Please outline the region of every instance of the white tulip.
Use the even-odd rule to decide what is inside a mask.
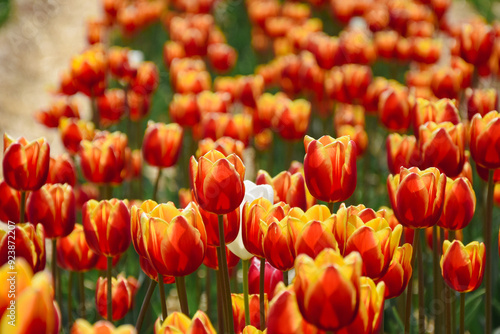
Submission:
[[[274,192],[273,188],[269,185],[257,185],[250,181],[246,180],[244,181],[245,187],[245,195],[243,200],[240,206],[240,227],[238,235],[236,239],[231,243],[227,245],[230,251],[236,255],[243,260],[247,260],[254,256],[247,251],[243,243],[242,236],[242,229],[243,207],[246,202],[250,202],[258,198],[262,197],[274,203]]]

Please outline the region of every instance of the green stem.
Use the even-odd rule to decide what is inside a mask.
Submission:
[[[265,259],[261,258],[260,261],[260,281],[259,288],[260,310],[260,329],[263,330],[266,328],[265,309]]]
[[[242,261],[243,273],[243,292],[244,296],[245,316],[245,324],[247,327],[250,323],[249,301],[249,291],[248,278],[249,260],[244,260]]]
[[[450,306],[451,329],[451,333],[456,333],[456,302],[455,291],[450,289],[450,291],[452,298]],[[449,230],[449,235],[448,240],[452,241],[456,239],[456,231],[454,230]]]
[[[112,274],[112,262],[113,258],[110,256],[107,257],[107,320],[112,323]]]
[[[419,333],[425,333],[425,325],[424,292],[424,282],[423,263],[423,259],[422,240],[419,240],[417,245],[418,249],[418,255],[417,259],[418,263],[418,294],[419,314],[418,321]],[[424,234],[426,232],[422,229],[415,232]],[[424,239],[425,241],[425,234]]]
[[[274,170],[274,152],[275,144],[274,140],[272,140],[270,146],[268,156],[268,162],[267,169],[270,174],[270,175],[274,175],[273,168]]]
[[[288,270],[284,270],[286,271],[283,271],[283,281],[286,287],[287,286],[289,285],[289,279],[288,274],[289,274]]]
[[[156,287],[157,283],[155,280],[150,279],[150,283],[149,284],[148,289],[144,298],[143,301],[137,321],[135,326],[138,333],[140,333],[144,318],[148,309],[152,295]]]
[[[94,95],[92,89],[91,91],[90,98],[92,113],[92,121],[94,124],[96,129],[100,127],[100,117],[98,108],[97,103],[96,97]]]
[[[25,224],[25,214],[26,196],[26,192],[24,191],[20,191],[20,216],[19,223],[23,224],[24,222]]]
[[[212,318],[211,310],[212,312],[211,304],[212,300],[211,295],[212,295],[211,290],[211,269],[207,267],[206,268],[206,284],[205,288],[206,300],[207,305],[206,312],[210,319],[211,318]]]
[[[55,239],[51,239],[52,245],[52,257],[51,266],[52,276],[54,283],[54,291],[58,292],[56,287],[58,282],[57,281],[57,240],[54,238]]]
[[[328,203],[328,207],[329,209],[331,214],[335,213],[334,212],[334,208],[335,202],[330,202]]]
[[[485,333],[492,333],[492,278],[491,264],[492,244],[492,216],[493,204],[494,184],[493,180],[494,170],[490,169],[489,172],[487,193],[486,212],[486,217],[484,225],[484,236],[486,264],[485,265]]]
[[[406,306],[404,325],[405,330],[404,333],[409,334],[410,332],[410,323],[411,313],[412,299],[413,277],[413,272],[409,280],[407,287]],[[413,245],[413,250],[411,262],[411,266],[414,272],[415,265],[416,255],[415,247],[418,247],[420,234],[416,230],[414,234]]]
[[[162,275],[158,273],[158,283],[160,292],[160,296],[162,315],[162,321],[163,321],[167,318],[168,314],[167,311],[165,293],[163,279],[163,275]]]
[[[68,298],[67,296],[68,302],[68,332],[70,331],[73,320],[72,317],[72,298],[73,272],[71,271],[69,271],[68,288]]]
[[[286,165],[284,169],[287,170],[290,168],[291,163],[293,160],[294,141],[286,141],[287,146],[286,161]]]
[[[459,333],[462,334],[466,333],[465,332],[464,314],[465,308],[465,293],[460,293],[460,329]]]
[[[152,197],[153,201],[157,201],[157,196],[158,192],[159,184],[161,178],[162,172],[162,168],[160,167],[159,166],[158,171],[157,177],[154,184],[153,194]]]
[[[451,308],[451,298],[452,300],[451,293],[451,289],[446,283],[445,285],[445,311],[446,321],[445,325],[446,331],[447,334],[451,334],[452,333]]]
[[[189,308],[188,304],[186,288],[185,277],[183,276],[178,276],[180,277],[176,277],[176,283],[181,309],[181,310],[186,316],[190,317],[189,312]]]
[[[227,325],[226,318],[224,317],[225,303],[224,299],[222,296],[223,293],[222,288],[222,283],[221,272],[220,268],[216,270],[217,294],[217,309],[218,325],[219,333],[225,333],[224,329],[225,329]],[[218,262],[219,260],[220,262],[220,250],[219,252],[220,247],[217,247]]]
[[[432,234],[433,256],[433,276],[434,298],[439,301],[439,288],[440,276],[439,253],[437,236],[437,232],[439,228],[437,225],[432,228]],[[437,329],[441,329],[441,317],[435,311],[434,317],[435,325]]]
[[[80,317],[85,319],[86,317],[85,299],[84,280],[84,272],[79,272],[78,275],[79,294],[80,300]]]
[[[227,260],[225,242],[224,224],[223,219],[223,215],[218,215],[219,239],[220,245],[218,249],[220,253],[219,271],[222,269],[221,273],[223,286],[222,285],[225,303],[225,314],[227,326],[226,330],[230,333],[234,333],[233,314],[232,309],[231,294],[229,282],[229,273],[227,264]]]

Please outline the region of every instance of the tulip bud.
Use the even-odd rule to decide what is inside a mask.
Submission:
[[[446,176],[440,173],[437,168],[432,167],[425,170],[421,170],[416,167],[408,169],[401,167],[400,174],[394,175],[389,175],[387,182],[389,196],[393,210],[399,222],[404,226],[414,228],[425,228],[435,225],[438,221],[441,215],[443,208],[446,183]]]
[[[431,38],[424,38],[419,37],[412,39],[412,59],[417,62],[427,64],[432,64],[436,63],[439,59],[441,55],[441,51],[442,47],[441,43]]]
[[[26,206],[29,220],[34,224],[41,224],[44,226],[45,236],[52,239],[60,237],[64,237],[70,234],[74,227],[76,219],[76,210],[75,199],[72,186],[65,184],[47,184],[38,190],[31,193],[28,198]]]
[[[192,188],[197,202],[206,211],[217,214],[224,214],[235,210],[240,204],[244,197],[245,187],[243,182],[245,171],[245,167],[240,159],[234,153],[226,157],[221,153],[215,150],[213,150],[200,157],[198,163],[193,156],[190,161],[190,176]]]
[[[407,286],[412,273],[411,260],[413,249],[410,243],[405,243],[402,247],[398,247],[395,251],[388,269],[384,275],[375,282],[384,282],[386,287],[385,292],[385,298],[389,299],[397,297],[403,293]]]
[[[137,73],[131,84],[131,87],[133,91],[139,94],[146,95],[150,94],[155,91],[158,86],[159,80],[159,74],[158,69],[154,63],[146,61],[140,64],[137,70]]]
[[[460,56],[466,61],[475,65],[479,65],[487,62],[492,53],[494,38],[495,40],[494,32],[491,27],[482,23],[476,24],[462,24],[459,38],[460,36]]]
[[[380,94],[378,106],[378,113],[381,123],[390,130],[395,131],[406,131],[410,124],[410,105],[408,101],[408,92],[407,88],[393,84],[387,88]]]
[[[474,291],[481,285],[484,273],[485,253],[485,245],[476,241],[472,242],[465,246],[458,239],[452,242],[445,240],[443,247],[443,254],[440,263],[443,277],[446,283],[453,289],[461,293],[466,292]]]
[[[49,170],[50,154],[50,146],[44,138],[40,138],[34,141],[29,142],[23,137],[16,140],[5,133],[4,138],[3,163],[3,174],[5,182],[12,188],[21,191],[31,191],[40,189],[46,182]]]
[[[356,161],[356,144],[346,136],[335,139],[329,136],[324,136],[317,140],[306,135],[304,142],[306,153],[304,160],[304,173],[306,184],[308,189],[315,198],[328,202],[333,202],[344,201],[352,195],[355,189],[357,176]]]
[[[79,152],[81,140],[92,140],[94,137],[94,131],[95,125],[91,122],[74,118],[62,118],[59,124],[59,131],[61,136],[62,142],[68,152],[73,155]]]
[[[38,122],[50,128],[58,128],[61,117],[72,118],[80,118],[78,104],[73,100],[65,98],[59,98],[53,102],[49,108],[35,112],[35,117]]]
[[[196,95],[190,93],[186,94],[174,94],[173,98],[170,104],[169,109],[170,116],[173,122],[175,122],[184,127],[192,127],[200,121],[200,112],[197,104]]]
[[[115,199],[99,201],[93,200],[86,202],[82,209],[83,229],[84,227],[85,237],[90,248],[96,253],[110,257],[116,256],[125,252],[130,244],[131,239],[130,224],[130,214],[126,204],[122,201]]]
[[[471,120],[475,114],[479,114],[484,117],[487,113],[493,110],[497,110],[498,106],[498,92],[494,89],[484,89],[486,90],[478,89],[474,89],[468,88],[465,93],[466,93],[468,119]]]
[[[237,54],[234,48],[227,44],[223,43],[216,43],[208,46],[207,51],[207,55],[211,65],[217,72],[222,73],[226,72],[233,68],[236,62]]]
[[[229,137],[221,137],[215,141],[210,138],[205,138],[198,142],[198,150],[196,151],[196,155],[198,158],[212,150],[216,150],[227,156],[234,153],[243,161],[243,156],[244,144],[239,140],[234,139]]]
[[[121,89],[109,89],[101,96],[97,97],[97,104],[99,112],[100,118],[100,122],[107,126],[120,122],[119,121],[124,114],[126,109],[125,98],[125,92]]]
[[[298,207],[304,210],[308,210],[307,191],[303,176],[300,172],[292,174],[288,171],[284,171],[280,173],[273,178],[264,170],[259,170],[257,174],[256,181],[257,185],[265,184],[272,185],[274,192],[274,203],[277,203],[281,201],[286,203],[291,207]]]
[[[457,125],[460,121],[459,113],[456,104],[456,100],[442,99],[434,102],[421,98],[417,98],[412,108],[413,118],[413,126],[414,132],[418,139],[419,128],[427,122],[436,122],[434,123],[450,122]]]
[[[115,321],[122,319],[126,314],[132,308],[134,299],[138,289],[139,289],[139,282],[133,277],[126,278],[120,274],[117,278],[113,277],[111,282],[112,286],[112,308],[113,312],[112,316],[112,320]],[[95,299],[96,297],[96,306],[97,310],[102,317],[108,319],[107,310],[107,286],[108,282],[107,278],[99,277],[96,286]]]
[[[471,155],[474,160],[479,166],[490,169],[495,169],[500,168],[500,155],[492,153],[497,152],[496,148],[500,145],[498,136],[500,133],[500,114],[496,111],[491,111],[483,117],[479,114],[477,114],[473,117],[470,129],[470,149]]]
[[[95,44],[81,54],[74,56],[71,62],[71,75],[78,90],[89,96],[98,96],[102,94],[105,86],[107,61],[104,46],[101,44]]]
[[[431,85],[432,92],[439,98],[447,98],[454,99],[458,98],[458,94],[461,88],[463,77],[462,73],[460,70],[448,67],[442,67],[435,71],[432,76]]]
[[[45,233],[42,225],[35,226],[29,223],[24,224],[16,224],[9,234],[4,229],[0,229],[0,266],[8,262],[9,259],[8,252],[12,247],[12,238],[8,238],[9,235],[15,235],[14,246],[16,258],[24,258],[35,273],[44,269],[46,263],[45,240]]]
[[[265,266],[265,279],[264,292],[267,297],[267,300],[271,300],[273,298],[275,289],[279,282],[283,282],[283,275],[281,271],[273,267],[270,263],[266,261]],[[260,262],[265,259],[259,259],[255,257],[251,259],[248,274],[249,294],[259,294],[260,270]]]
[[[0,185],[0,221],[5,222],[10,222],[19,223],[20,215],[20,207],[21,197],[20,192],[12,188],[3,180],[1,180]]]
[[[156,123],[149,121],[144,137],[143,142],[142,150],[145,161],[149,164],[156,167],[163,168],[174,166],[179,158],[180,152],[182,146],[183,132],[182,128],[178,124],[174,123],[167,124],[161,123]]]
[[[123,47],[114,46],[109,48],[108,52],[108,56],[109,70],[114,77],[124,81],[129,82],[137,75],[137,70],[131,63],[131,50]]]
[[[66,270],[81,272],[87,271],[93,269],[99,258],[98,254],[97,254],[90,249],[86,241],[82,225],[76,224],[72,232],[68,236],[57,239],[57,261],[59,266]]]
[[[58,183],[62,184],[66,183],[73,187],[76,182],[76,169],[73,162],[72,158],[67,154],[63,154],[54,158],[50,158],[49,168],[49,172],[47,180],[47,184],[54,184]]]
[[[452,230],[460,230],[466,227],[470,222],[475,212],[476,200],[475,193],[469,180],[463,177],[461,177],[454,180],[447,178],[445,200],[443,208],[443,212],[439,221],[438,220],[438,225],[445,229]]]
[[[184,47],[181,43],[174,41],[170,40],[166,42],[165,43],[163,49],[163,57],[164,63],[167,68],[169,68],[173,60],[177,58],[183,58],[186,56],[185,52]]]
[[[417,145],[416,139],[413,135],[407,136],[394,133],[388,135],[386,143],[387,157],[387,161],[389,170],[391,174],[396,174],[400,171],[401,167],[409,168],[420,163],[419,153]]]
[[[337,251],[326,249],[313,260],[308,255],[298,255],[296,262],[296,277],[294,283],[294,288],[300,312],[306,321],[314,325],[320,329],[328,331],[337,330],[352,323],[357,315],[360,301],[360,293],[361,259],[358,253],[353,253],[344,258]],[[319,312],[317,308],[320,304],[323,311]]]

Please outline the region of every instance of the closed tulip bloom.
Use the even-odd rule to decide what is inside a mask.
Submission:
[[[37,333],[56,334],[60,332],[61,326],[61,313],[54,299],[54,292],[52,280],[50,274],[46,272],[40,272],[33,276],[28,286],[21,292],[16,291],[15,304],[16,313],[15,324],[13,328],[9,311],[4,312],[0,320],[0,332],[5,333]],[[21,309],[22,312],[16,311]]]
[[[362,262],[358,253],[354,252],[344,258],[338,252],[331,249],[326,249],[313,260],[308,255],[298,255],[296,262],[296,277],[294,283],[294,288],[300,312],[306,321],[325,331],[337,330],[352,323],[358,312],[360,300],[360,282]]]
[[[266,258],[272,266],[282,271],[290,270],[294,266],[295,256],[295,252],[294,241],[291,236],[288,227],[288,218],[286,217],[279,221],[275,220],[268,225],[267,229],[264,233],[264,237],[262,241],[264,254]]]
[[[192,93],[196,94],[201,92],[205,90],[211,90],[211,79],[210,75],[207,71],[187,70],[180,70],[178,74],[178,78],[175,82],[174,91],[177,93],[183,94]]]
[[[201,115],[198,107],[196,99],[196,95],[192,93],[185,94],[174,94],[172,101],[169,107],[169,113],[172,120],[173,121],[184,127],[191,127],[198,123],[200,120]]]
[[[382,77],[375,77],[368,87],[366,92],[363,98],[363,102],[362,104],[367,112],[371,114],[377,113],[380,96],[382,92],[386,90],[389,86],[389,82],[386,78]]]
[[[266,230],[272,222],[281,221],[287,214],[290,209],[289,205],[282,202],[276,204],[262,197],[256,199],[251,202],[246,202],[242,211],[242,233],[243,243],[248,252],[259,257],[265,257],[263,246],[263,240]]]
[[[175,165],[179,157],[182,145],[183,135],[183,130],[178,124],[174,123],[167,124],[161,123],[156,123],[149,121],[143,141],[142,150],[145,161],[149,164],[156,167],[165,168]]]
[[[79,224],[75,224],[73,231],[68,236],[57,239],[57,261],[59,266],[66,270],[81,272],[87,271],[93,269],[99,258],[98,254],[91,250],[86,241],[83,226]]]
[[[96,334],[100,333],[113,334],[138,334],[134,326],[129,324],[116,327],[110,322],[103,320],[97,321],[94,325],[90,324],[87,320],[79,318],[75,321],[71,329],[70,334]]]
[[[73,100],[66,98],[59,98],[53,102],[50,107],[36,112],[35,117],[38,122],[50,128],[58,128],[61,117],[72,118],[80,118],[78,104]]]
[[[71,74],[78,90],[90,96],[96,96],[101,94],[105,83],[107,62],[105,50],[103,44],[95,44],[84,52],[74,57],[71,62]]]
[[[234,328],[235,332],[239,334],[243,332],[245,325],[245,310],[244,299],[243,294],[236,294],[232,293],[231,296],[233,315]],[[249,314],[250,316],[249,323],[257,329],[261,329],[260,324],[260,311],[259,294],[253,294],[249,296]],[[266,298],[265,303],[265,309],[264,314],[268,315],[267,314],[268,306],[268,301]]]
[[[89,141],[85,140],[81,142],[79,153],[83,175],[88,181],[99,184],[115,182],[121,182],[126,173],[125,166],[125,153],[128,141],[126,135],[119,132],[115,132],[110,134],[104,132],[96,136],[93,141]]]
[[[371,278],[365,277],[361,277],[360,282],[360,299],[359,310],[354,322],[336,332],[340,334],[357,333],[364,333],[368,334],[373,333],[380,333],[383,317],[385,297],[384,297],[386,286],[384,282],[380,282],[376,285]]]
[[[129,90],[127,96],[127,100],[129,111],[129,115],[130,119],[134,122],[142,120],[146,116],[147,116],[150,111],[151,105],[151,96],[142,94],[131,90]]]
[[[443,205],[443,212],[439,221],[438,220],[438,225],[449,230],[460,230],[468,226],[474,214],[476,205],[476,198],[474,190],[470,182],[467,178],[461,177],[454,180],[447,178],[444,207]]]
[[[420,163],[419,153],[416,138],[412,135],[402,135],[395,133],[393,133],[388,135],[386,143],[387,159],[388,166],[390,173],[395,174],[399,173],[401,167],[409,168]]]
[[[269,301],[273,298],[275,289],[278,284],[283,281],[283,273],[279,270],[271,265],[267,260],[265,266],[265,282],[264,291]],[[260,268],[260,261],[265,259],[259,259],[254,256],[250,262],[248,274],[249,294],[259,294]]]
[[[436,167],[443,173],[450,177],[455,177],[462,172],[465,159],[465,130],[462,124],[453,125],[452,123],[448,122],[437,124],[433,122],[428,122],[420,127],[419,142],[421,158],[422,162],[421,166],[425,168],[430,167]]]
[[[369,217],[363,217],[362,212],[366,209],[364,205],[352,206],[346,207],[344,203],[341,203],[339,210],[327,220],[331,220],[332,230],[334,237],[338,244],[338,249],[341,254],[345,255],[348,240],[353,233],[364,225],[364,223],[376,218],[376,214],[372,215]]]
[[[27,211],[29,220],[34,224],[43,224],[46,237],[51,239],[66,236],[70,234],[74,227],[76,219],[76,207],[73,189],[69,184],[47,184],[38,190],[31,193],[27,201]]]
[[[498,94],[496,90],[491,88],[489,89],[474,89],[468,88],[466,91],[467,109],[468,119],[471,121],[475,114],[479,114],[484,117],[487,113],[493,110],[497,110],[498,106]]]
[[[29,223],[23,224],[16,224],[9,234],[4,229],[0,229],[0,265],[6,264],[9,260],[9,244],[12,249],[12,237],[8,243],[8,235],[15,235],[14,245],[16,259],[24,258],[35,273],[44,269],[46,264],[45,235],[44,230],[42,225],[35,226]]]
[[[412,59],[417,62],[427,64],[433,64],[437,62],[441,56],[442,44],[437,40],[430,38],[417,37],[412,39]]]
[[[485,63],[490,57],[493,50],[493,45],[495,38],[495,34],[492,28],[483,23],[478,23],[474,24],[462,24],[459,38],[460,36],[460,56],[466,61],[475,65],[479,65]]]
[[[431,82],[431,88],[436,97],[441,98],[447,98],[454,99],[458,98],[458,94],[461,88],[463,77],[462,73],[460,70],[449,67],[443,67],[436,70],[433,74]]]
[[[308,222],[299,229],[295,226],[291,225],[295,221],[289,221],[291,233],[295,246],[295,254],[305,254],[313,258],[315,258],[319,253],[325,249],[338,249],[338,245],[332,232],[332,220],[330,218],[324,222],[313,220]],[[297,230],[301,231],[296,235]]]
[[[389,196],[393,210],[399,222],[405,227],[418,228],[424,228],[433,226],[437,223],[441,215],[443,209],[446,184],[446,176],[440,172],[437,168],[432,167],[425,170],[421,170],[416,167],[408,169],[401,167],[400,174],[394,175],[389,175],[387,182]]]
[[[280,173],[273,178],[264,170],[259,170],[256,179],[256,184],[260,185],[263,184],[267,184],[273,187],[274,193],[274,204],[282,201],[293,207],[298,207],[305,211],[308,209],[307,192],[303,175],[299,172],[293,174],[287,171],[284,171]]]
[[[363,275],[374,279],[379,278],[384,275],[388,268],[393,257],[395,251],[399,244],[400,238],[403,230],[400,224],[393,231],[387,221],[383,218],[375,218],[366,223],[351,234],[347,240],[345,255],[355,251],[359,253],[363,261]]]
[[[329,136],[322,136],[318,141],[306,135],[304,142],[306,153],[304,160],[304,174],[307,187],[310,192],[315,198],[328,202],[335,202],[344,201],[352,195],[355,189],[357,180],[356,157],[356,144],[346,136],[335,139]]]
[[[477,289],[481,285],[484,273],[485,251],[485,245],[476,241],[472,242],[465,246],[458,239],[452,242],[445,240],[443,247],[443,253],[440,263],[443,277],[446,283],[454,290],[460,292],[469,292]]]
[[[92,140],[94,137],[94,131],[95,125],[91,122],[74,118],[62,118],[59,124],[59,130],[61,137],[62,142],[67,151],[71,154],[75,154],[78,153],[82,140]]]
[[[186,56],[185,52],[184,47],[181,43],[174,41],[170,40],[166,42],[165,43],[163,47],[163,57],[164,63],[167,68],[169,68],[173,60],[177,58],[183,58]]]
[[[54,184],[58,183],[62,184],[67,183],[72,187],[75,185],[77,177],[76,174],[76,169],[72,159],[68,154],[63,154],[53,158],[51,156],[49,166],[49,171],[47,179],[47,184]]]
[[[277,132],[286,140],[299,140],[304,136],[308,128],[311,114],[311,104],[307,101],[303,99],[299,99],[280,106],[273,120],[273,125]]]
[[[233,68],[236,62],[237,54],[234,48],[227,44],[223,43],[216,43],[208,46],[207,51],[207,55],[211,65],[217,72],[222,73],[226,72]]]
[[[159,274],[166,276],[186,276],[193,272],[202,264],[205,254],[207,246],[207,238],[205,228],[203,224],[201,216],[195,203],[192,203],[182,210],[178,210],[170,201],[169,203],[156,206],[149,214],[142,214],[140,223],[143,233],[143,242],[147,256],[153,266]]]
[[[500,114],[496,111],[491,111],[483,117],[481,115],[477,114],[473,117],[470,129],[470,149],[471,155],[475,162],[480,166],[489,169],[495,169],[500,168],[500,152],[496,149],[500,144]]]
[[[23,137],[16,140],[5,133],[4,136],[3,174],[5,182],[12,188],[21,191],[29,191],[38,190],[46,182],[48,174],[50,158],[50,146],[44,138],[40,138],[34,141],[29,142]]]
[[[226,157],[218,151],[213,150],[200,157],[198,162],[194,157],[191,157],[190,164],[190,176],[191,184],[197,203],[206,211],[217,214],[225,214],[235,210],[241,203],[245,194],[245,187],[243,182],[245,173],[245,167],[240,159],[234,153]]]
[[[210,138],[205,138],[198,142],[198,148],[195,155],[199,158],[199,157],[206,154],[211,150],[216,150],[227,156],[233,153],[237,155],[243,161],[243,151],[245,147],[244,143],[239,140],[228,137],[221,137],[215,141]]]
[[[125,103],[125,91],[121,89],[110,89],[105,92],[105,94],[97,98],[97,107],[99,112],[100,118],[101,123],[107,126],[118,123],[119,121],[125,113],[127,107]]]
[[[336,129],[336,134],[340,137],[349,136],[351,140],[355,142],[356,146],[356,155],[358,159],[363,155],[367,148],[368,144],[368,136],[363,126],[342,125]]]
[[[131,276],[127,278],[120,274],[116,278],[112,276],[112,308],[113,312],[112,316],[112,320],[115,321],[122,319],[128,312],[132,308],[135,295],[139,287],[139,284],[137,280]],[[107,304],[107,285],[108,283],[107,278],[99,277],[97,281],[95,294],[97,311],[104,318],[108,318],[106,306]]]
[[[131,242],[130,221],[130,214],[127,205],[122,201],[115,199],[99,201],[91,200],[85,203],[82,209],[83,226],[86,239],[90,248],[97,253],[109,257],[113,257],[121,254],[126,251]]]
[[[153,62],[145,61],[140,64],[137,69],[137,73],[131,84],[131,87],[133,91],[139,94],[148,95],[155,91],[158,86],[159,80],[159,72],[157,66]]]
[[[219,270],[218,258],[216,246],[212,246],[208,245],[205,253],[205,257],[203,261],[204,265],[215,270]],[[226,251],[227,265],[231,273],[231,269],[237,266],[239,262],[240,258],[233,253],[226,247]]]
[[[9,220],[15,223],[19,223],[20,215],[20,203],[21,199],[20,192],[12,188],[3,180],[1,180],[0,185],[0,221],[7,223]]]
[[[408,89],[398,84],[392,84],[382,92],[379,97],[378,110],[380,121],[385,127],[392,131],[406,131],[410,124],[411,119],[410,106],[408,99]]]
[[[413,118],[413,127],[415,135],[418,137],[419,128],[427,122],[436,122],[434,123],[450,122],[457,125],[460,121],[460,117],[455,100],[445,99],[441,99],[435,102],[421,98],[417,98],[412,108]]]
[[[22,293],[23,290],[30,286],[31,280],[33,276],[33,272],[30,266],[24,258],[18,258],[13,264],[6,263],[0,267],[0,279],[8,284],[0,285],[0,315],[4,314],[4,313],[11,304],[11,301],[15,301],[16,295]],[[15,288],[16,294],[11,293],[13,292],[11,290],[9,294],[11,286],[9,279],[14,271],[16,273],[15,282]]]
[[[199,207],[200,213],[204,223],[207,234],[207,241],[208,245],[213,246],[219,246],[220,244],[219,240],[218,219],[218,215],[213,213],[208,212]],[[239,232],[240,212],[240,208],[238,207],[233,211],[223,215],[224,231],[225,234],[224,239],[224,243],[227,244],[233,242],[236,238]]]
[[[388,299],[394,298],[400,296],[405,291],[412,273],[411,260],[413,249],[410,243],[406,243],[399,247],[395,250],[394,255],[388,269],[383,276],[379,278],[376,282],[384,282],[386,287],[385,292],[385,298]]]

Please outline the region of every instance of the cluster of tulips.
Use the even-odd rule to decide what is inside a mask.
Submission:
[[[460,294],[459,332],[465,333],[465,294],[484,286],[484,333],[493,331],[494,244],[493,203],[500,203],[500,119],[497,91],[490,86],[500,73],[500,24],[489,25],[477,15],[462,23],[447,14],[452,0],[401,1],[381,0],[282,2],[275,0],[251,0],[234,4],[204,0],[177,0],[167,4],[158,0],[103,0],[103,18],[88,21],[88,47],[73,58],[61,77],[52,105],[35,112],[37,122],[57,130],[66,153],[52,157],[49,143],[43,137],[32,141],[4,134],[0,204],[0,291],[0,333],[143,333],[153,329],[155,334],[180,333],[383,333],[387,315],[397,319],[399,332],[411,333],[413,321],[420,332],[453,333],[456,325],[455,297]],[[238,6],[249,18],[250,32],[247,52],[257,53],[260,64],[241,76],[241,62],[249,57],[230,44],[217,14],[229,6]],[[125,41],[143,38],[155,24],[168,33],[170,39],[158,47],[161,61],[156,63],[144,52],[112,44],[122,34]],[[371,160],[385,161],[390,174],[383,188],[388,197],[385,206],[370,207],[364,194],[372,184],[368,170]],[[485,181],[482,235],[463,243],[476,210],[475,174]],[[376,76],[375,62],[389,62],[388,77]],[[170,309],[167,292],[172,284],[176,287],[175,312]],[[336,37],[327,34],[332,20],[344,27]],[[444,308],[426,311],[426,295]],[[86,116],[79,104],[87,99],[91,115]],[[168,109],[158,110],[158,96],[168,102]],[[203,293],[198,292],[200,276],[207,277]],[[193,311],[193,302],[203,294],[205,300]],[[86,303],[89,288],[95,295],[95,303]],[[15,293],[11,293],[11,273],[15,273]],[[395,80],[407,69],[404,83]],[[216,272],[216,284],[209,278]]]

